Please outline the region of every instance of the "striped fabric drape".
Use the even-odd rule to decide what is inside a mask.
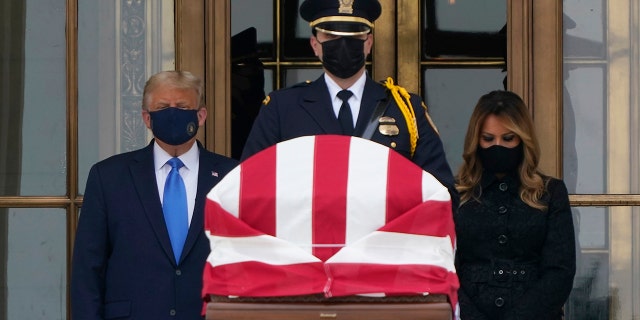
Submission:
[[[328,297],[362,294],[395,295],[447,294],[455,311],[457,300],[458,281],[454,266],[455,235],[449,192],[434,177],[394,151],[377,143],[355,137],[327,135],[298,138],[279,143],[249,158],[231,172],[208,194],[205,210],[205,232],[211,243],[211,252],[205,265],[203,296],[216,295],[254,297],[290,296],[322,293]]]

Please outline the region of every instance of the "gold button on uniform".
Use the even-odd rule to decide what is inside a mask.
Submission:
[[[396,142],[391,142],[390,146],[392,147],[390,148],[396,148],[397,145]]]

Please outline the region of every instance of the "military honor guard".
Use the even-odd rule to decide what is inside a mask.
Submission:
[[[374,22],[380,16],[382,8],[378,0],[305,0],[300,7],[301,17],[309,22],[312,33],[310,44],[316,56],[321,60],[324,73],[317,79],[272,92],[265,99],[247,140],[242,155],[243,160],[262,150],[279,142],[303,136],[332,134],[358,136],[380,143],[398,152],[434,176],[450,191],[455,209],[458,202],[451,170],[447,162],[438,131],[428,115],[426,106],[418,95],[411,94],[388,78],[381,82],[373,80],[367,74],[365,62],[372,49]]]

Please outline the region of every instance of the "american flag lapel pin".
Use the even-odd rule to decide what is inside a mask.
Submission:
[[[211,174],[213,177],[219,177],[219,176],[218,172],[214,171],[212,171]]]

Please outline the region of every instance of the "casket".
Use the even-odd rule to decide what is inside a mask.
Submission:
[[[211,251],[204,269],[202,293],[207,319],[415,319],[448,319],[456,317],[458,281],[454,266],[455,235],[449,192],[434,177],[393,150],[374,142],[356,137],[323,135],[297,138],[279,143],[256,154],[242,163],[228,174],[208,193],[205,208],[205,233],[210,241]]]

